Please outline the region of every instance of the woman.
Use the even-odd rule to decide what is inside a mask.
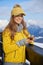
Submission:
[[[4,65],[24,65],[26,59],[25,56],[25,44],[30,43],[32,43],[34,41],[29,39],[30,35],[27,31],[25,21],[24,23],[24,18],[22,17],[26,14],[25,13],[21,7],[20,5],[15,5],[12,10],[11,13],[11,17],[10,21],[8,25],[3,32],[3,47],[5,55],[4,61],[5,61]]]

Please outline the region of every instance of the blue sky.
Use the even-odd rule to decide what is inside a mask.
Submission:
[[[42,25],[43,23],[43,0],[0,0],[0,19],[5,19],[9,20],[11,15],[11,11],[14,5],[16,4],[20,4],[22,8],[23,8],[26,14],[26,16],[24,17],[26,21],[28,21],[32,20],[33,21],[34,20],[39,23],[40,21]]]

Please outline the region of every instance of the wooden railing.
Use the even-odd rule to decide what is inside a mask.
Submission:
[[[30,61],[30,65],[43,65],[43,48],[37,47],[39,46],[31,45],[27,45],[26,48],[26,58]]]

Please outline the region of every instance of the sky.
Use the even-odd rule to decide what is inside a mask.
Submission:
[[[21,6],[24,10],[26,14],[26,16],[24,18],[28,25],[28,23],[32,24],[31,23],[41,26],[43,29],[43,0],[0,0],[0,20],[10,20],[11,12],[12,9],[15,4],[20,4]]]

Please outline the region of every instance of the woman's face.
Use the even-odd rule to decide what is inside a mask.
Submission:
[[[17,15],[19,16],[14,16],[14,21],[18,24],[20,24],[21,23],[23,19],[23,15]]]

